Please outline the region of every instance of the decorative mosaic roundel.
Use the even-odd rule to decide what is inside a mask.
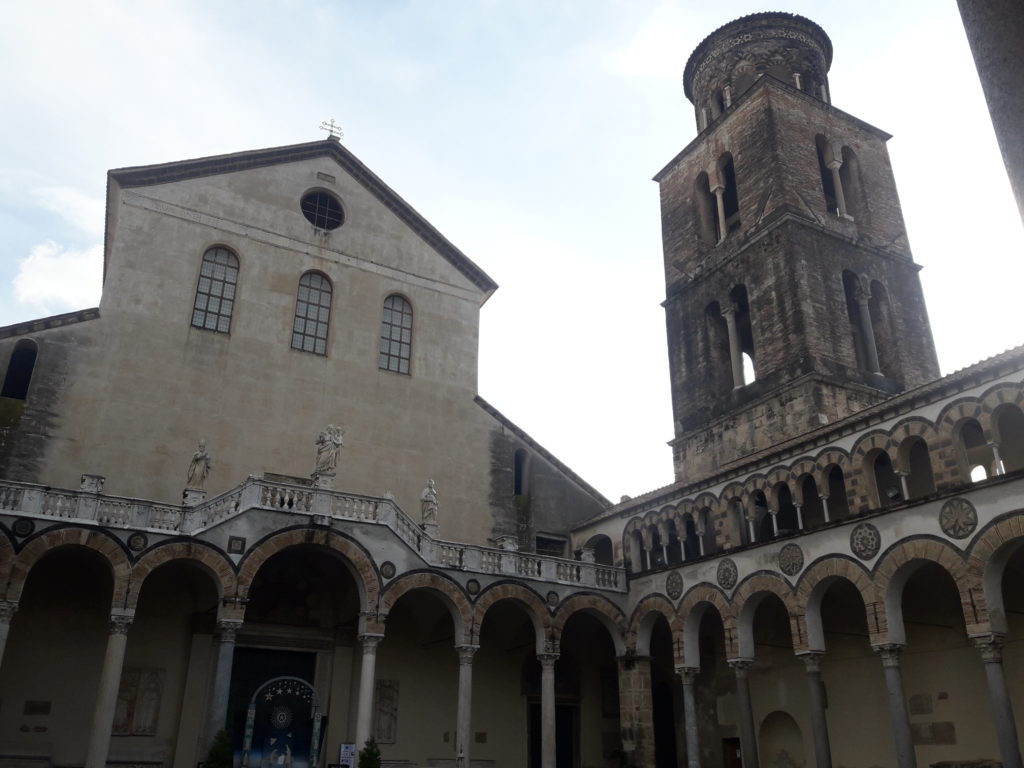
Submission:
[[[949,500],[942,507],[939,514],[939,520],[942,531],[953,539],[964,539],[971,535],[977,527],[978,519],[975,507],[966,499],[957,497]]]
[[[282,705],[273,706],[270,716],[271,727],[277,729],[283,729],[287,728],[292,724],[293,718],[293,713],[290,707]]]
[[[391,561],[387,561],[382,564],[380,569],[383,577],[387,579],[390,579],[394,577],[396,572],[396,566]]]
[[[804,555],[800,546],[794,543],[788,543],[780,551],[778,555],[778,561],[780,570],[785,574],[789,576],[795,576],[803,568],[804,562]]]
[[[20,518],[13,523],[12,528],[14,534],[19,537],[26,537],[32,534],[35,529],[35,524],[33,520],[25,518]]]
[[[681,595],[683,591],[683,579],[681,575],[678,571],[673,571],[668,576],[666,582],[666,590],[669,597],[673,600],[677,600]]]
[[[730,558],[725,558],[719,563],[717,571],[717,579],[718,583],[722,588],[727,590],[731,589],[736,585],[738,577],[738,570],[735,562]]]
[[[147,537],[143,533],[137,532],[130,535],[127,542],[129,549],[134,552],[140,552],[145,549],[148,543]]]
[[[478,580],[474,579],[469,579],[466,585],[467,592],[471,595],[475,596],[480,592],[481,586]]]
[[[857,557],[863,560],[869,560],[877,554],[880,548],[881,542],[880,534],[876,526],[870,523],[865,522],[857,525],[850,534],[850,548]]]

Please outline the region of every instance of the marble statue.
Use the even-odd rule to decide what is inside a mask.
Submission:
[[[198,449],[193,455],[188,471],[187,484],[189,488],[201,489],[204,488],[206,479],[211,469],[211,460],[206,448],[206,441],[202,439],[198,441]]]

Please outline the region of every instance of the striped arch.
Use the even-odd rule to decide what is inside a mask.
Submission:
[[[762,475],[752,475],[745,480],[743,484],[744,490],[742,500],[745,508],[749,510],[754,494],[758,491],[762,491],[770,503],[770,493],[771,487],[766,478]]]
[[[147,552],[135,563],[130,575],[130,589],[126,607],[134,611],[146,578],[157,568],[174,561],[188,561],[196,564],[212,578],[222,605],[223,598],[234,595],[238,587],[233,565],[222,553],[211,545],[198,541],[175,541],[156,546]]]
[[[687,592],[679,606],[677,613],[682,626],[684,666],[697,668],[701,666],[699,639],[700,622],[709,609],[717,612],[722,622],[725,636],[725,650],[726,658],[733,658],[737,655],[736,636],[736,620],[731,605],[725,595],[717,588],[708,584],[699,584]]]
[[[1005,405],[1012,405],[1024,412],[1024,391],[1020,384],[1010,383],[1002,383],[985,392],[980,398],[983,412],[988,417],[993,437],[997,442],[1002,442],[1003,438],[998,431],[998,424],[993,417],[996,410]]]
[[[439,597],[449,610],[453,619],[455,642],[456,646],[468,643],[475,633],[473,609],[461,586],[448,577],[434,571],[419,571],[404,575],[391,583],[381,594],[378,615],[380,621],[384,622],[396,602],[406,594],[419,590],[425,590]]]
[[[583,611],[597,618],[609,631],[617,656],[624,655],[626,648],[626,639],[628,627],[623,612],[603,596],[591,593],[583,593],[575,595],[562,603],[553,617],[552,624],[554,642],[560,643],[565,624],[573,614]]]
[[[650,639],[654,624],[658,616],[663,616],[668,623],[674,635],[676,634],[676,613],[671,603],[665,596],[658,594],[652,594],[641,600],[634,609],[628,624],[627,645],[635,649],[638,655],[645,656],[650,655]]]
[[[687,516],[696,523],[696,507],[693,499],[683,499],[676,507],[675,519],[676,523],[677,531],[681,540],[685,538],[686,534],[686,528],[685,523]]]
[[[709,525],[714,529],[714,524],[715,518],[719,516],[720,510],[718,498],[709,492],[702,492],[696,499],[694,503],[694,523],[699,535],[702,531],[702,527]],[[706,508],[711,511],[707,520],[700,519],[700,512]],[[721,547],[721,543],[717,541],[716,535],[716,545]],[[703,532],[706,533],[706,527]]]
[[[791,488],[794,502],[802,507],[805,503],[802,479],[807,476],[811,476],[820,495],[820,484],[818,480],[817,467],[813,460],[805,457],[795,462],[790,468]]]
[[[984,593],[981,584],[971,579],[963,556],[948,543],[939,539],[922,537],[903,541],[896,544],[881,556],[875,569],[874,580],[879,602],[884,601],[884,613],[886,621],[886,643],[905,643],[905,631],[902,612],[902,601],[903,589],[909,577],[923,561],[934,562],[943,567],[952,577],[960,596],[961,605],[968,634],[977,634],[979,627],[987,628],[989,622]]]
[[[59,548],[76,546],[90,549],[101,555],[110,568],[113,581],[112,608],[119,609],[125,607],[128,591],[131,565],[120,541],[101,530],[72,527],[45,530],[28,541],[11,563],[10,578],[7,591],[7,600],[19,601],[30,571],[42,557]]]
[[[828,448],[820,453],[815,460],[816,473],[815,480],[819,489],[819,493],[823,493],[827,498],[829,493],[828,476],[832,466],[838,466],[844,475],[844,481],[849,477],[852,464],[849,454],[837,448]]]
[[[790,586],[779,574],[762,572],[746,578],[737,588],[732,597],[732,602],[737,620],[739,656],[743,658],[754,658],[754,647],[753,624],[754,613],[764,597],[770,594],[779,597],[785,606],[790,619],[793,644],[796,651],[804,650],[806,646],[806,634],[803,617]]]
[[[940,442],[939,434],[931,422],[918,417],[911,417],[900,422],[894,426],[890,433],[890,439],[896,447],[895,455],[891,455],[894,467],[901,471],[909,473],[910,469],[906,446],[911,438],[919,438],[924,440],[928,447],[932,471],[937,484],[940,480],[944,469],[940,455]]]
[[[872,431],[860,437],[854,446],[851,456],[854,468],[862,468],[865,459],[871,452],[877,449],[886,451],[889,455],[890,459],[894,459],[895,445],[887,433],[880,431]]]
[[[1024,543],[1024,532],[1021,528],[1021,511],[1018,510],[1002,517],[988,526],[981,535],[977,537],[969,552],[967,567],[968,576],[973,589],[982,588],[988,612],[988,623],[978,631],[1007,633],[1007,623],[1003,595],[1003,576],[1007,561]]]
[[[355,580],[360,602],[360,610],[365,613],[376,613],[380,594],[380,582],[373,561],[365,550],[356,542],[333,530],[314,529],[304,527],[285,530],[268,536],[253,547],[240,563],[237,579],[237,591],[240,598],[244,601],[260,568],[273,556],[289,548],[303,545],[319,547],[338,553]]]
[[[778,508],[778,487],[780,484],[788,487],[792,496],[793,490],[790,482],[792,478],[791,470],[787,467],[776,467],[766,475],[765,480],[767,485],[770,490],[766,492],[770,507],[777,510]]]
[[[936,428],[939,433],[948,439],[955,441],[959,438],[958,431],[961,423],[969,419],[974,419],[979,423],[987,440],[993,440],[992,431],[991,412],[985,411],[979,398],[970,397],[959,399],[945,407],[940,413],[936,423]]]
[[[523,585],[513,582],[500,582],[490,586],[480,594],[473,605],[472,622],[473,633],[472,642],[478,645],[478,636],[487,612],[496,603],[504,601],[514,602],[524,610],[534,628],[537,653],[545,653],[551,622],[551,613],[545,601],[537,594]]]
[[[847,581],[857,589],[864,603],[869,634],[873,643],[885,631],[884,607],[879,603],[874,585],[866,568],[846,556],[834,556],[821,559],[805,570],[796,586],[795,602],[805,619],[807,646],[808,650],[825,652],[826,648],[821,613],[822,600],[830,585],[838,580]]]

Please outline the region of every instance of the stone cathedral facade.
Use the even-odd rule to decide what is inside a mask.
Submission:
[[[1022,765],[1017,733],[1024,693],[1024,347],[941,378],[886,148],[887,134],[836,107],[827,81],[833,50],[825,31],[803,17],[770,12],[741,18],[712,33],[692,54],[683,77],[699,132],[660,172],[668,345],[672,376],[675,482],[613,505],[475,392],[479,311],[497,285],[336,139],[109,172],[101,306],[0,329],[0,767],[188,768],[203,761],[218,731],[227,730],[237,766],[336,766],[373,736],[390,768],[536,768]]]

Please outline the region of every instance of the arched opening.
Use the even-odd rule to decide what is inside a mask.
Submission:
[[[900,479],[896,474],[891,460],[887,452],[879,449],[869,454],[865,460],[871,472],[871,476],[874,480],[874,487],[877,507],[884,507],[904,501],[902,486]]]
[[[778,535],[791,535],[800,531],[800,527],[796,507],[790,490],[787,484],[781,482],[776,488],[776,494],[778,506],[777,520],[778,530]]]
[[[592,537],[586,542],[585,547],[591,549],[593,552],[595,563],[603,565],[614,565],[614,556],[612,540],[607,535],[599,534]]]
[[[839,169],[840,181],[843,189],[846,202],[847,214],[857,221],[865,221],[866,203],[859,162],[855,153],[849,146],[843,146],[841,152],[842,164]]]
[[[901,446],[901,451],[909,471],[906,482],[909,499],[919,498],[935,492],[935,486],[928,446],[924,439],[917,437],[910,437]]]
[[[711,116],[712,120],[717,119],[725,110],[725,103],[723,93],[721,89],[713,91],[711,98]]]
[[[812,475],[806,474],[800,480],[801,495],[803,503],[801,508],[804,528],[810,530],[821,527],[826,523],[823,502],[818,491],[816,483]]]
[[[728,501],[727,506],[729,520],[731,529],[733,534],[732,538],[734,546],[738,546],[750,543],[749,527],[741,500],[733,498]]]
[[[669,565],[676,565],[683,561],[683,544],[678,532],[676,519],[669,519],[667,523],[668,537],[667,548],[667,561]]]
[[[16,730],[13,721],[27,722],[22,716],[22,702],[45,702],[45,721],[51,733],[60,737],[52,740],[47,763],[59,765],[84,765],[89,740],[91,723],[109,634],[113,585],[110,564],[94,550],[78,546],[56,548],[45,555],[30,569],[7,640],[0,677],[6,724],[4,754],[38,754],[40,734]]]
[[[240,752],[245,742],[249,707],[255,692],[276,677],[297,678],[316,688],[318,671],[351,659],[351,650],[337,648],[337,637],[355,635],[359,630],[360,593],[349,563],[336,552],[321,546],[297,545],[274,554],[260,566],[249,589],[243,627],[237,638],[233,661],[226,728],[236,751]],[[251,750],[267,759],[276,748],[279,754],[289,745],[293,761],[300,763],[310,758],[315,712],[306,708],[295,717],[293,734],[286,743],[281,741],[283,735],[262,718],[251,735]],[[326,719],[326,743],[337,743],[347,735],[345,723],[328,708],[321,713]],[[347,691],[359,686],[350,668],[338,681]],[[378,655],[377,678],[393,678],[382,666]],[[339,708],[337,714],[341,714],[341,704],[335,701],[326,706]],[[386,755],[390,747],[385,743],[381,746]]]
[[[701,557],[699,538],[695,522],[691,515],[687,514],[683,519],[685,531],[684,548],[685,560],[691,560]]]
[[[836,193],[832,171],[828,166],[832,153],[827,139],[819,133],[815,138],[815,143],[820,177],[825,201],[825,210],[832,215],[838,215],[839,211]]]
[[[723,198],[726,232],[729,233],[740,230],[741,225],[736,173],[733,159],[731,153],[725,153],[718,161],[719,176],[724,186]]]
[[[966,482],[979,482],[998,472],[992,450],[985,438],[983,430],[979,422],[975,419],[971,418],[963,421],[958,425],[957,434],[959,450],[958,456],[962,480]]]
[[[629,568],[634,573],[639,573],[646,569],[646,555],[644,547],[642,535],[639,529],[635,529],[627,534],[627,541],[629,556]]]
[[[1024,413],[1016,406],[1007,404],[998,408],[995,413],[995,420],[998,434],[999,452],[1005,472],[1010,473],[1024,468]]]
[[[884,285],[876,280],[870,283],[871,296],[868,303],[873,333],[881,372],[886,375],[900,370],[899,352],[893,327],[892,314],[888,293]]]
[[[681,712],[677,716],[675,700],[675,677],[672,633],[667,620],[659,615],[654,621],[650,642],[650,680],[655,763],[655,768],[677,768],[677,721]]]
[[[828,472],[828,507],[830,520],[842,520],[850,515],[849,502],[845,485],[845,477],[841,468],[837,465],[832,465]]]
[[[770,513],[767,498],[764,492],[758,490],[753,493],[752,498],[754,509],[754,524],[757,532],[756,541],[761,542],[768,541],[775,537],[775,527],[773,523],[773,517]]]
[[[740,351],[744,358],[744,380],[736,383],[736,387],[751,382],[756,379],[756,358],[752,327],[752,318],[747,289],[744,284],[737,284],[730,292],[729,298],[735,310],[735,318],[736,330]]]
[[[863,335],[864,321],[862,314],[864,306],[860,300],[862,293],[862,288],[859,277],[849,270],[843,270],[842,279],[851,341],[853,348],[855,362],[858,368],[869,371],[869,365],[867,349]]]
[[[666,553],[664,543],[661,534],[656,525],[649,525],[649,534],[651,543],[650,558],[650,568],[656,568],[664,567],[666,564]]]
[[[702,507],[697,514],[697,520],[696,527],[701,542],[703,542],[703,554],[708,555],[718,551],[718,546],[716,540],[713,513],[709,507]]]
[[[27,339],[21,339],[15,345],[9,360],[0,396],[18,400],[26,400],[37,357],[38,348],[35,341]]]
[[[758,740],[760,763],[765,766],[800,766],[806,763],[804,756],[803,739],[800,729],[793,717],[785,711],[777,710],[768,714],[762,722],[759,731]]]
[[[801,664],[794,654],[790,625],[789,614],[780,597],[770,591],[749,598],[755,602],[746,604],[742,610],[740,620],[740,652],[742,656],[753,657],[755,663],[749,671],[749,684],[752,691],[762,692],[761,707],[770,710],[780,709],[790,704],[776,681],[798,676],[804,672],[797,666]],[[758,751],[764,765],[776,765],[777,756],[774,752],[766,754],[765,747],[771,748],[773,744],[770,738],[767,744],[758,738]],[[802,761],[797,759],[796,764],[801,765]],[[745,626],[746,621],[750,622],[750,626]]]
[[[732,390],[735,385],[731,368],[730,343],[727,322],[721,312],[719,302],[713,301],[707,307],[705,311],[705,331],[707,339],[707,364],[705,369],[709,375],[711,388],[713,392],[720,396],[726,394]]]
[[[717,203],[714,194],[711,190],[708,174],[702,171],[696,178],[694,186],[694,197],[696,206],[698,233],[702,242],[711,245],[717,244],[722,238],[722,234],[719,229],[717,211]]]

